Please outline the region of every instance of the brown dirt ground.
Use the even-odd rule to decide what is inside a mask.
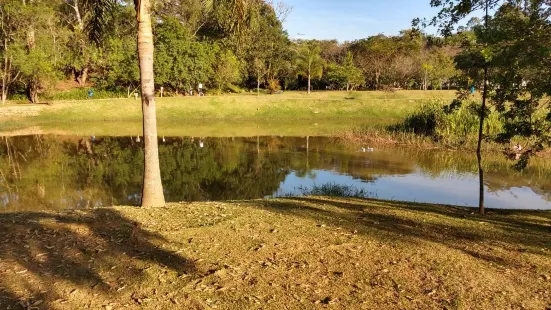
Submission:
[[[494,211],[483,218],[464,208],[367,200],[313,197],[218,203],[171,204],[157,209],[124,207],[75,211],[0,214],[0,309],[550,309],[551,302],[551,212]]]

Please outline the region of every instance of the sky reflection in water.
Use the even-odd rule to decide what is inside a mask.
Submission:
[[[476,162],[473,154],[451,152],[399,149],[376,150],[371,153],[365,153],[333,138],[308,137],[194,138],[186,137],[168,138],[160,139],[159,154],[166,200],[170,202],[193,201],[255,199],[265,197],[300,194],[298,189],[326,183],[344,184],[363,189],[382,199],[474,206],[478,204],[478,180],[475,174]],[[0,139],[0,211],[11,211],[98,207],[116,205],[138,205],[140,200],[143,165],[143,140],[136,137],[104,137],[24,136]],[[510,169],[511,164],[498,155],[487,161],[486,205],[491,208],[551,209],[550,196],[551,168],[537,165],[520,174]]]

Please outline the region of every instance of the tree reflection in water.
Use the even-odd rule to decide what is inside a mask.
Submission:
[[[472,157],[461,154],[445,152],[417,152],[399,149],[383,152],[361,153],[332,138],[310,137],[195,138],[176,138],[162,137],[159,141],[160,162],[166,200],[172,202],[189,201],[253,199],[274,195],[291,172],[300,177],[316,179],[316,171],[331,171],[367,182],[371,182],[382,176],[410,174],[419,169],[429,176],[436,176],[445,173],[471,172],[476,163]],[[139,205],[140,200],[143,165],[142,141],[132,137],[83,137],[51,136],[23,136],[19,137],[2,137],[0,145],[0,210],[8,211],[71,208],[87,208],[117,205]],[[504,189],[513,186],[530,186],[542,196],[549,197],[550,167],[536,167],[522,174],[514,174],[509,168],[510,163],[497,160],[488,164],[490,190]]]

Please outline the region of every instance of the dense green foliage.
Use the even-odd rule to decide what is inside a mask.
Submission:
[[[470,97],[463,100],[455,100],[451,103],[447,104],[441,100],[430,100],[425,102],[416,110],[408,115],[401,124],[390,126],[390,131],[399,131],[410,132],[419,135],[429,136],[435,140],[440,141],[452,146],[459,146],[463,145],[474,137],[479,129],[478,113],[479,109],[479,102]],[[483,128],[484,132],[487,136],[494,136],[502,132],[504,126],[504,122],[497,111],[489,111]]]
[[[456,67],[462,71],[464,76],[475,85],[486,85],[487,92],[484,93],[493,109],[497,111],[503,124],[502,129],[494,135],[483,135],[502,143],[518,143],[521,139],[524,145],[508,150],[508,155],[519,160],[517,164],[519,168],[525,167],[532,155],[551,145],[551,107],[546,97],[551,94],[551,2],[546,0],[507,1],[490,0],[432,0],[431,5],[441,7],[440,14],[430,22],[434,25],[439,26],[445,35],[450,35],[459,20],[476,10],[485,10],[487,15],[483,24],[477,20],[471,23],[472,40],[465,40],[462,44],[462,51],[456,56]],[[479,110],[480,117],[482,124],[488,112]],[[490,10],[494,10],[493,15],[489,14]]]
[[[240,1],[166,0],[156,2],[154,7],[155,71],[157,89],[164,88],[166,95],[196,93],[200,83],[208,93],[231,92],[264,88],[274,94],[282,88],[286,90],[307,90],[310,83],[312,89],[337,89],[344,90],[393,88],[424,89],[458,86],[457,72],[453,65],[453,57],[460,50],[459,39],[445,41],[410,29],[397,36],[389,37],[381,35],[352,42],[304,40],[292,41],[282,27],[282,21],[290,11],[287,6],[263,0],[250,0]],[[0,52],[3,78],[3,99],[27,97],[33,102],[39,102],[39,95],[52,99],[59,98],[58,93],[79,86],[86,90],[93,88],[131,96],[138,89],[139,73],[137,60],[136,23],[133,2],[104,0],[99,3],[87,0],[43,0],[31,1],[5,0],[0,5],[2,24]]]

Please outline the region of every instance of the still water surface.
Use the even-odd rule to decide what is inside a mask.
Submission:
[[[472,155],[458,152],[428,151],[401,149],[376,149],[372,152],[364,152],[332,138],[320,137],[182,138],[166,138],[160,139],[159,153],[166,200],[170,202],[251,199],[276,196],[301,195],[302,189],[327,183],[347,185],[369,192],[374,198],[471,206],[478,204],[478,180],[476,174],[476,161]],[[140,201],[143,163],[142,139],[138,137],[95,137],[37,136],[1,137],[0,142],[0,212],[73,208],[86,208],[116,205],[138,205]],[[536,165],[521,174],[510,169],[510,163],[498,156],[486,163],[487,175],[486,191],[487,206],[491,208],[538,209],[551,209],[551,168]]]

